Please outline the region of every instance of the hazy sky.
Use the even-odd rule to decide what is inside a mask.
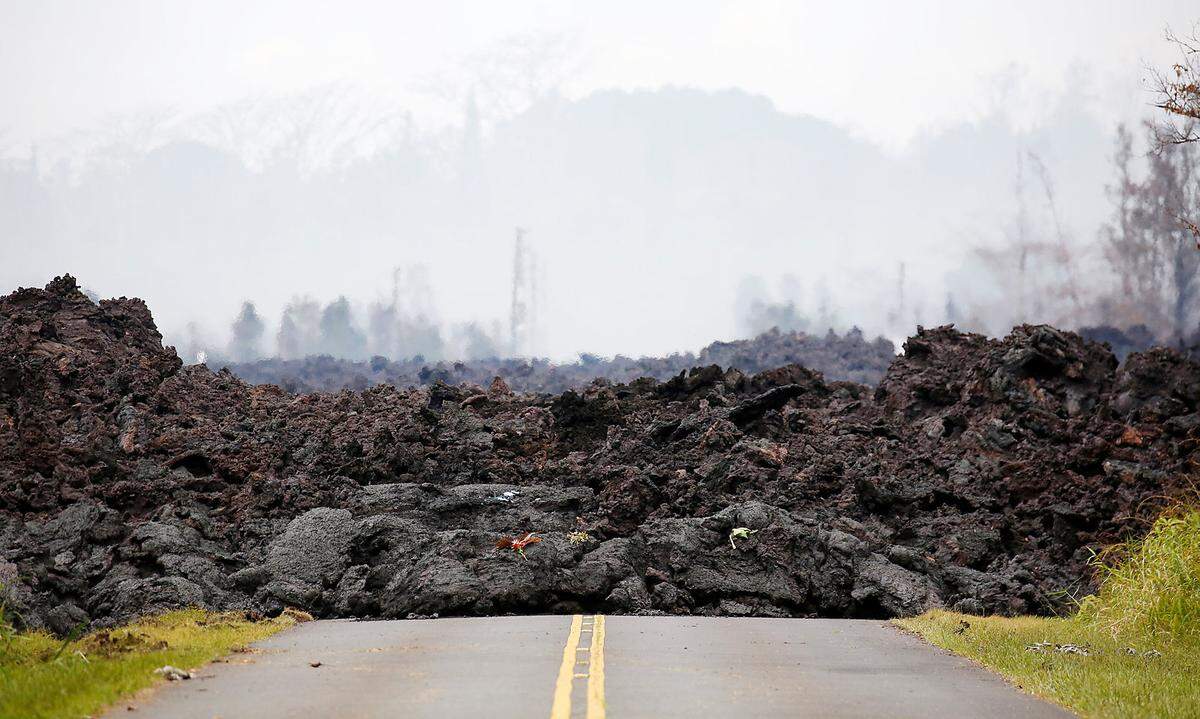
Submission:
[[[1047,192],[1033,188],[1034,212],[1055,212],[1073,241],[1097,251],[1096,229],[1110,211],[1105,194],[1115,124],[1151,114],[1146,67],[1166,68],[1177,58],[1163,31],[1188,32],[1200,16],[1195,0],[1140,2],[770,2],[314,2],[307,0],[224,2],[0,0],[0,155],[20,167],[36,144],[43,178],[60,178],[57,158],[110,138],[113,118],[174,117],[181,122],[246,98],[278,98],[320,87],[350,88],[377,108],[410,112],[421,157],[395,156],[388,176],[325,177],[326,185],[266,173],[253,183],[273,204],[206,177],[241,177],[197,147],[146,154],[129,183],[96,181],[74,199],[47,201],[34,213],[15,192],[0,215],[0,292],[69,270],[103,295],[142,295],[169,336],[194,318],[220,334],[245,298],[257,301],[272,323],[293,295],[308,292],[325,302],[344,292],[360,305],[388,293],[392,267],[419,264],[429,268],[436,307],[447,322],[506,320],[512,228],[529,226],[545,280],[545,354],[562,358],[579,351],[635,354],[694,349],[737,332],[734,300],[751,275],[767,286],[802,286],[807,313],[828,293],[847,321],[900,338],[917,322],[937,322],[948,293],[979,288],[980,273],[966,262],[976,244],[1002,241],[1012,214],[1017,160],[1044,163],[1058,205],[1044,208]],[[487,95],[487,63],[512,50],[515,38],[558,39],[562,47],[538,68],[564,97],[501,112]],[[465,99],[474,87],[485,115],[482,164],[465,163]],[[908,309],[885,322],[901,262],[908,269]],[[483,168],[464,185],[442,180],[472,167]],[[526,78],[507,76],[496,83],[512,89]]]
[[[1086,68],[1105,107],[1124,117],[1145,101],[1129,89],[1141,78],[1137,68],[1172,57],[1160,39],[1166,25],[1185,30],[1200,16],[1200,7],[1190,0],[982,2],[970,0],[842,3],[773,1],[602,2],[313,2],[309,0],[226,2],[4,0],[0,30],[0,121],[9,145],[87,125],[106,115],[157,106],[189,112],[254,93],[295,90],[329,80],[353,80],[416,109],[420,119],[436,123],[440,109],[427,89],[461,61],[517,33],[567,33],[578,45],[583,59],[565,87],[570,97],[602,88],[652,88],[672,84],[711,89],[737,87],[770,97],[781,110],[831,119],[893,148],[920,131],[976,116],[1000,101],[1010,105],[1015,118],[1037,117],[1045,100],[1073,76],[1072,67]],[[1018,81],[1016,93],[997,98],[997,77]]]

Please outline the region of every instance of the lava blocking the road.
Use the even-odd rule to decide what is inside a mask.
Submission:
[[[760,616],[895,616],[939,605],[976,613],[1050,612],[1090,587],[1089,550],[1140,530],[1166,497],[1186,485],[1200,438],[1200,365],[1166,349],[1131,355],[1120,368],[1106,347],[1045,326],[1019,326],[1002,341],[942,328],[918,331],[876,387],[832,381],[795,364],[753,374],[708,365],[664,382],[647,379],[549,395],[514,395],[504,383],[399,389],[385,384],[360,392],[295,395],[182,363],[162,342],[145,305],[136,298],[91,302],[68,276],[0,298],[0,587],[5,605],[26,624],[64,632],[84,622],[107,624],[163,608],[190,605],[271,613],[290,605],[324,616],[385,616],[587,611]]]

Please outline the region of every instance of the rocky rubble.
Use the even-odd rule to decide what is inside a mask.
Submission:
[[[1121,368],[1107,348],[1045,326],[1020,326],[1001,341],[941,328],[917,331],[875,390],[791,364],[751,374],[704,365],[665,381],[597,382],[558,394],[515,395],[504,381],[401,389],[385,384],[361,391],[296,395],[199,366],[185,367],[161,339],[140,299],[89,301],[69,276],[0,298],[0,593],[25,624],[64,632],[82,623],[105,625],[164,608],[189,605],[272,613],[292,605],[322,616],[405,616],[587,611],[724,615],[888,617],[942,605],[976,613],[1050,612],[1090,587],[1089,549],[1140,531],[1161,500],[1193,477],[1200,426],[1200,366],[1166,349],[1131,355]],[[495,543],[528,531],[544,539],[520,554]]]
[[[794,363],[818,370],[831,379],[876,384],[883,376],[895,354],[893,343],[881,337],[869,342],[857,328],[840,335],[831,331],[822,337],[773,329],[752,339],[712,343],[696,355],[689,353],[634,359],[622,356],[606,359],[584,354],[576,363],[556,364],[544,359],[497,359],[430,363],[419,357],[399,361],[377,356],[366,362],[346,360],[325,355],[293,360],[273,358],[248,362],[219,364],[250,384],[276,384],[293,393],[350,389],[362,390],[381,383],[403,388],[458,383],[486,384],[499,375],[514,391],[554,393],[583,388],[599,377],[622,384],[647,376],[664,381],[694,367],[715,364],[752,373]]]

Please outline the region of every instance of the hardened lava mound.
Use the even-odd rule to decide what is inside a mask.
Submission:
[[[1200,365],[1162,348],[1131,355],[1120,368],[1107,347],[1046,326],[1020,326],[1001,341],[939,327],[911,337],[876,388],[824,378],[795,364],[748,375],[735,368],[699,367],[668,381],[601,382],[559,394],[515,394],[503,383],[294,395],[182,362],[161,340],[146,305],[136,298],[91,302],[66,275],[42,289],[21,289],[0,300],[0,587],[7,610],[26,625],[64,632],[83,623],[102,626],[166,608],[189,605],[272,613],[293,605],[323,616],[473,615],[570,611],[723,615],[889,617],[944,606],[975,613],[1049,613],[1090,588],[1090,549],[1141,531],[1164,500],[1194,478],[1200,423]],[[496,544],[532,533],[543,540],[515,551]]]

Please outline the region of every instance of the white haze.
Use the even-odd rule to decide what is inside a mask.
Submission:
[[[103,296],[142,296],[169,338],[181,342],[187,322],[198,321],[219,345],[244,299],[274,323],[291,297],[308,294],[324,302],[344,294],[360,307],[390,294],[393,267],[426,267],[434,295],[423,299],[443,323],[507,324],[514,228],[526,228],[540,268],[537,354],[566,359],[577,353],[662,354],[744,334],[737,307],[755,296],[794,301],[810,315],[825,307],[837,324],[900,337],[918,323],[941,323],[948,292],[961,302],[997,293],[970,260],[971,246],[999,242],[1012,215],[1018,158],[1043,162],[1066,233],[1085,249],[1110,211],[1105,195],[1114,128],[1149,115],[1144,69],[1173,61],[1163,30],[1191,28],[1194,3],[584,3],[9,3],[0,12],[0,147],[10,181],[0,187],[0,289],[41,284],[66,270]],[[47,192],[26,204],[21,172],[35,172]],[[905,273],[903,308],[896,303],[899,265]]]

